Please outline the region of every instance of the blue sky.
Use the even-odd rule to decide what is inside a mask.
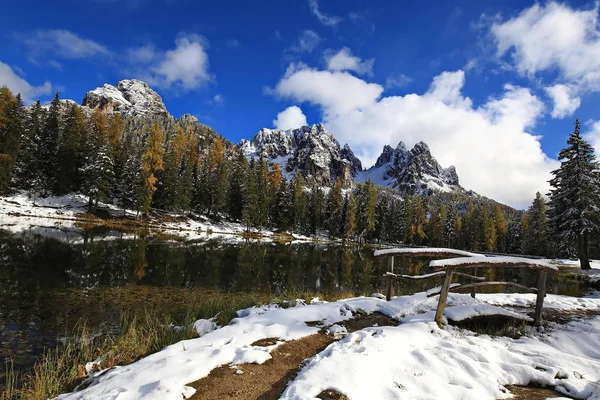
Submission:
[[[443,166],[455,164],[463,186],[515,206],[527,207],[537,190],[546,191],[549,171],[556,166],[556,154],[563,146],[577,116],[582,122],[585,135],[595,145],[600,144],[600,76],[595,76],[600,63],[600,47],[597,4],[590,2],[460,1],[423,3],[419,2],[332,0],[199,2],[183,0],[130,0],[65,0],[60,2],[32,1],[4,3],[0,60],[0,82],[29,99],[49,100],[56,89],[62,97],[81,101],[88,90],[131,77],[147,81],[162,97],[169,111],[175,116],[190,112],[234,142],[250,137],[262,127],[294,127],[304,122],[323,122],[343,143],[347,141],[368,167],[374,162],[384,144],[396,145],[401,139],[410,146],[423,139]]]

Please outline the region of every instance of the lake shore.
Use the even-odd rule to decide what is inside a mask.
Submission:
[[[573,397],[596,399],[600,393],[595,384],[600,378],[600,317],[577,318],[567,323],[549,322],[542,328],[528,328],[518,339],[482,334],[450,326],[440,329],[432,321],[437,300],[418,293],[414,295],[397,297],[390,302],[382,301],[381,296],[353,298],[332,302],[313,300],[311,305],[300,301],[289,309],[271,305],[240,310],[230,324],[204,333],[198,338],[177,343],[135,363],[99,373],[92,380],[92,384],[84,390],[59,396],[60,400],[77,400],[91,398],[151,398],[178,399],[192,397],[197,391],[188,385],[209,375],[212,370],[221,366],[232,365],[231,374],[244,374],[246,365],[268,363],[274,350],[286,343],[316,334],[323,327],[329,327],[329,332],[344,337],[305,361],[297,376],[285,385],[284,399],[314,398],[323,391],[333,390],[352,398],[403,396],[440,398],[491,399],[510,397],[505,385],[528,385],[532,383],[553,387],[559,392]],[[519,307],[526,311],[533,305],[536,296],[528,294],[483,294],[474,299],[467,295],[452,294],[447,314],[459,308],[466,315],[482,308],[512,309]],[[546,308],[562,312],[584,310],[600,313],[600,295],[583,298],[548,295]],[[358,315],[379,312],[400,322],[400,326],[370,327],[348,334],[341,326]],[[276,342],[266,346],[257,345],[258,341],[276,337]],[[428,369],[424,367],[423,360],[427,360]]]
[[[249,231],[245,225],[239,222],[218,221],[193,213],[176,213],[153,209],[148,216],[140,218],[135,211],[121,208],[112,204],[99,203],[95,215],[88,212],[88,199],[80,194],[71,194],[63,196],[51,196],[43,198],[33,198],[22,192],[11,196],[0,196],[0,214],[2,218],[2,228],[15,233],[27,231],[69,240],[74,238],[60,234],[64,229],[89,228],[103,228],[129,232],[144,231],[157,234],[172,235],[174,239],[185,240],[193,240],[219,236],[246,239],[253,239],[287,241],[329,241],[325,234],[310,236],[287,232],[277,232],[267,229],[253,229]]]

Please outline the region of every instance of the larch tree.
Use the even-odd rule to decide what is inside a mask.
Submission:
[[[146,214],[150,209],[152,202],[153,195],[156,190],[156,182],[157,184],[156,172],[163,169],[164,164],[163,157],[164,151],[163,146],[164,136],[164,132],[157,123],[153,123],[150,128],[145,142],[144,151],[141,161],[141,181],[142,179],[141,189],[136,204],[136,209],[140,212]]]
[[[561,163],[560,167],[552,172],[553,178],[549,181],[552,188],[549,194],[549,209],[548,214],[553,231],[560,244],[567,247],[565,250],[576,248],[582,269],[591,269],[588,251],[588,242],[590,234],[598,230],[598,206],[600,202],[600,180],[599,165],[594,154],[594,148],[580,136],[580,121],[576,120],[574,130],[567,141],[568,146],[560,151],[558,158]]]

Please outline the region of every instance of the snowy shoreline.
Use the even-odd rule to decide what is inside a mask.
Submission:
[[[291,381],[282,395],[283,399],[313,399],[323,390],[332,389],[343,393],[352,399],[439,398],[488,399],[510,398],[506,385],[527,385],[533,383],[554,387],[558,391],[577,398],[600,399],[600,316],[585,319],[577,318],[566,324],[550,323],[540,329],[528,328],[527,335],[517,339],[475,334],[467,330],[449,326],[440,330],[432,320],[437,298],[427,298],[423,292],[412,295],[397,297],[387,303],[378,295],[348,299],[329,303],[315,300],[309,305],[299,301],[294,307],[283,309],[275,305],[249,308],[238,312],[238,317],[226,326],[215,329],[203,329],[203,335],[198,338],[179,342],[132,364],[115,368],[98,377],[84,390],[59,396],[60,400],[107,399],[174,399],[188,398],[196,391],[187,385],[206,376],[216,367],[230,364],[242,369],[245,363],[263,363],[271,358],[270,352],[277,346],[261,347],[251,345],[258,340],[275,337],[286,341],[299,339],[318,332],[319,328],[305,322],[318,321],[325,326],[348,320],[360,312],[380,312],[401,322],[400,326],[372,327],[354,332],[309,359],[296,378]],[[532,307],[536,296],[529,294],[480,294],[476,300],[467,295],[451,294],[446,316],[455,318],[482,315],[515,313],[504,307]],[[600,312],[600,293],[593,296],[581,298],[547,295],[545,310]]]
[[[125,220],[122,228],[130,230],[135,229],[146,229],[153,232],[161,232],[174,235],[185,240],[191,240],[211,238],[222,236],[240,237],[248,234],[245,225],[233,222],[215,222],[203,216],[191,214],[192,218],[175,213],[161,213],[163,218],[157,215],[151,215],[148,220],[140,221],[135,221],[136,211],[124,209],[111,204],[100,203],[98,208],[109,215],[110,219],[92,219],[84,215],[87,211],[88,205],[86,197],[80,194],[74,194],[32,199],[24,193],[19,193],[12,196],[0,196],[0,229],[4,229],[16,234],[28,231],[72,242],[78,235],[70,234],[64,230],[77,229],[80,224],[97,225],[113,221],[117,222],[115,229],[120,229],[119,222]],[[262,230],[249,232],[264,240],[282,239],[297,241],[323,241],[325,237],[311,237],[295,234],[280,235],[270,230]]]

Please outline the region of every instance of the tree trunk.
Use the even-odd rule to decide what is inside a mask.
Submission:
[[[578,256],[580,261],[580,265],[582,270],[587,270],[591,269],[588,252],[588,237],[587,231],[579,235],[579,241]]]

